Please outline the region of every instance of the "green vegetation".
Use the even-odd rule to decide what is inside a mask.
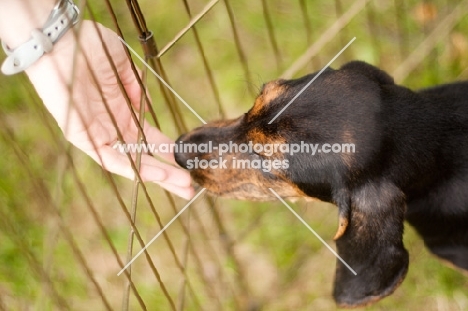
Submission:
[[[62,297],[72,310],[103,310],[104,306],[94,285],[67,239],[65,232],[69,232],[112,308],[120,309],[124,278],[115,276],[120,268],[104,235],[91,212],[86,196],[91,199],[105,230],[123,261],[127,245],[129,225],[106,174],[91,160],[65,142],[54,121],[41,105],[24,76],[0,76],[0,309],[13,310],[59,310],[61,305],[56,296]],[[335,308],[331,295],[335,258],[281,203],[257,203],[217,199],[215,205],[229,235],[222,235],[207,204],[201,201],[194,204],[181,219],[187,226],[200,262],[191,254],[188,259],[187,272],[199,301],[207,310],[219,310],[212,293],[219,295],[224,310],[235,310],[239,304],[230,293],[229,287],[241,298],[244,289],[238,281],[242,275],[255,301],[267,310],[331,310]],[[267,2],[280,54],[279,68],[270,42],[262,9],[262,1],[231,0],[237,28],[250,71],[251,81],[247,81],[234,41],[227,12],[222,0],[196,25],[205,53],[214,76],[227,117],[236,117],[251,107],[254,97],[248,88],[259,89],[264,82],[277,78],[345,12],[352,6],[354,1],[306,1],[311,32],[307,33],[301,11],[300,1],[272,0]],[[433,1],[429,3],[413,1],[371,1],[294,76],[319,70],[353,37],[358,38],[331,67],[337,67],[352,59],[363,59],[392,73],[446,17],[460,1]],[[468,278],[446,266],[427,252],[421,240],[411,228],[406,227],[405,241],[411,260],[410,271],[405,281],[393,295],[365,310],[468,310]],[[220,116],[193,34],[189,32],[160,58],[173,88],[208,121]],[[413,88],[422,88],[434,84],[468,78],[468,19],[466,15],[448,34],[437,38],[437,43],[401,83]],[[182,1],[165,0],[161,1],[139,1],[150,29],[154,32],[158,48],[165,46],[189,21]],[[165,240],[162,236],[149,249],[152,260],[174,302],[178,306],[183,277]],[[143,255],[134,264],[134,282],[148,310],[169,310],[169,303]],[[290,205],[331,245],[336,224],[336,209],[329,204],[297,202]],[[178,134],[156,80],[149,76],[149,91],[163,131],[174,139]],[[144,241],[150,240],[160,229],[144,195],[140,190],[137,226]],[[127,41],[141,53],[127,6],[121,1],[112,1],[118,19]],[[156,184],[146,186],[164,225],[175,215],[170,203]],[[178,257],[183,258],[186,248],[184,230],[176,221],[167,232]],[[124,203],[130,207],[132,182],[119,177],[113,177]],[[98,20],[110,28],[114,28],[104,4],[93,4],[92,8]],[[178,102],[188,128],[199,126],[199,120]],[[193,14],[198,13],[208,1],[188,1]],[[226,255],[227,236],[231,239],[237,260]],[[196,301],[187,293],[186,310],[198,310]],[[130,311],[141,307],[132,294]],[[73,155],[73,166],[68,162],[63,145]],[[84,186],[84,193],[79,189],[73,167]],[[179,210],[187,202],[176,199],[176,206]],[[393,6],[400,2],[404,4],[403,8]],[[135,240],[135,252],[141,248]]]

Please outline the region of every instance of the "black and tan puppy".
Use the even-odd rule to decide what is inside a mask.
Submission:
[[[180,165],[191,170],[192,178],[215,195],[245,199],[276,199],[268,187],[273,189],[283,197],[312,197],[338,205],[340,218],[336,241],[338,253],[358,274],[353,274],[338,260],[333,295],[339,306],[357,307],[376,301],[392,293],[405,277],[408,267],[408,254],[402,243],[403,225],[405,217],[417,230],[433,253],[459,267],[468,271],[468,83],[454,83],[416,92],[395,84],[387,73],[363,62],[354,61],[345,65],[338,70],[327,69],[273,122],[268,124],[277,114],[316,74],[312,74],[295,80],[278,80],[265,84],[252,109],[235,120],[213,122],[181,136],[178,140],[182,145],[211,143],[214,147],[210,152],[177,152],[176,159]],[[353,144],[356,150],[322,153],[299,152],[293,155],[287,152],[263,152],[230,150],[222,154],[223,166],[196,168],[194,160],[221,160],[218,145],[229,144]],[[264,164],[241,168],[235,164],[237,160],[259,161]]]

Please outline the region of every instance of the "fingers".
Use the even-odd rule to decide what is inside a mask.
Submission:
[[[176,185],[164,183],[162,182],[155,182],[158,184],[163,188],[170,192],[174,193],[175,194],[184,199],[189,200],[194,197],[195,192],[193,188],[194,187],[180,187]]]
[[[145,121],[143,127],[147,144],[147,146],[141,146],[142,150],[150,152],[158,156],[172,164],[176,164],[174,157],[175,142],[170,138],[164,134],[158,129]],[[125,143],[128,147],[131,144],[135,146],[140,144],[136,141],[138,141],[138,129],[133,122],[133,120],[129,120],[132,122],[131,127],[122,133]],[[109,145],[112,142],[108,142]]]
[[[119,76],[127,94],[133,106],[138,110],[140,109],[142,94],[142,89],[135,74],[137,74],[142,78],[142,71],[137,68],[135,72],[131,66],[131,64],[127,57],[123,46],[119,40],[119,49],[118,51],[122,56],[126,55],[118,65]],[[145,102],[146,106],[152,103]],[[148,100],[150,97],[147,92]]]
[[[169,146],[174,144],[174,140],[171,139],[164,134],[155,127],[151,126],[149,123],[145,122],[144,129],[148,144],[149,143],[153,143],[158,145],[165,144]],[[174,157],[174,153],[172,152],[162,151],[161,148],[157,148],[156,154],[171,163],[176,164]]]
[[[142,94],[141,89],[134,75],[133,71],[131,71],[128,64],[125,65],[126,68],[120,73],[122,81],[124,84],[127,93],[134,107],[138,110],[140,109],[140,101]],[[155,127],[151,125],[145,121],[143,126],[146,138],[149,144],[155,144],[158,146],[161,144],[165,144],[170,145],[174,143],[174,141],[162,133]],[[171,163],[176,164],[173,153],[174,152],[160,151],[160,148],[157,148],[156,154]],[[145,103],[148,105],[149,103]]]
[[[111,54],[112,60],[120,80],[124,87],[126,93],[134,107],[139,111],[140,105],[140,101],[142,92],[136,76],[134,75],[138,74],[141,75],[138,69],[134,72],[129,59],[126,54],[125,49],[117,34],[113,31],[99,24],[98,25],[99,31],[107,49]],[[105,49],[100,50],[94,55],[93,62],[96,67],[101,69],[99,73],[100,80],[106,82],[105,84],[113,84],[117,85],[117,79],[104,50]],[[94,27],[94,25],[85,25],[89,27]],[[90,40],[86,37],[82,40]],[[123,97],[121,102],[125,104]],[[82,44],[88,43],[86,41]]]
[[[148,155],[142,155],[140,171],[140,175],[144,181],[163,182],[167,184],[171,184],[182,187],[188,187],[191,185],[191,181],[189,173],[183,170],[161,162],[152,157]],[[155,176],[160,178],[155,178],[154,172],[156,168],[161,170],[165,173],[161,179],[161,175]]]
[[[167,190],[185,199],[189,199],[194,196],[194,191],[191,185],[191,180],[190,176],[187,172],[167,164],[163,163],[148,155],[142,155],[140,170],[140,176],[144,182],[155,182]],[[96,152],[89,152],[88,154],[105,169],[111,172],[125,177],[130,179],[134,179],[135,175],[127,155],[121,153],[109,146],[103,146]]]
[[[141,160],[140,175],[143,181],[156,182],[164,188],[184,198],[190,198],[193,194],[190,175],[185,171],[159,161],[153,157],[143,154]],[[105,27],[98,25],[102,38],[106,45],[108,50],[112,52],[112,59],[117,69],[119,77],[122,82],[132,104],[136,109],[140,109],[142,91],[122,44],[115,33]],[[98,150],[91,150],[85,151],[108,171],[131,179],[135,179],[135,174],[127,154],[121,153],[110,147],[105,141],[103,145],[98,144]],[[107,95],[111,105],[118,113],[128,108],[123,97],[110,95],[114,94],[116,82],[114,72],[107,64],[107,54],[100,50],[91,59],[97,70],[104,87],[102,91]],[[159,148],[161,144],[172,145],[173,141],[147,122],[143,125],[147,142],[155,145],[156,154],[170,163],[175,163],[174,156],[169,148],[162,152]],[[124,138],[128,142],[136,141],[138,130],[134,124],[128,127],[121,126],[132,121],[129,114],[116,114],[116,120]],[[84,25],[94,31],[94,24]],[[99,124],[106,126],[105,121]]]
[[[120,78],[128,95],[131,102],[134,107],[139,111],[141,103],[142,92],[141,88],[133,71],[130,66],[130,62],[125,62],[119,69]],[[150,104],[145,102],[145,106],[146,105]]]
[[[191,181],[190,174],[185,171],[166,164],[158,161],[154,158],[148,155],[142,155],[142,163],[140,169],[140,175],[143,181],[150,181],[155,182],[165,189],[187,200],[191,199],[194,195],[194,190],[191,185]],[[165,174],[164,178],[160,179],[155,179],[152,170],[153,172],[155,165],[164,170]]]
[[[121,80],[132,104],[137,110],[141,109],[141,103],[142,91],[140,86],[127,58],[123,58],[124,52],[124,47],[119,43],[119,50],[122,57],[119,58],[121,62],[117,62],[119,74]],[[149,142],[157,145],[162,144],[172,144],[175,142],[163,134],[156,128],[152,126],[146,121],[144,124],[144,129],[148,144]],[[164,152],[158,151],[157,154],[171,163],[176,164],[173,153],[171,152]],[[123,107],[125,106],[124,99],[121,97]],[[148,105],[152,103],[144,103]]]

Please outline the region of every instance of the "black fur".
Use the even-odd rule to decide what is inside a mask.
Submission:
[[[354,275],[338,261],[335,280],[334,297],[339,305],[352,307],[368,304],[392,293],[404,278],[408,267],[408,254],[402,244],[403,222],[405,217],[417,230],[433,253],[468,271],[468,82],[463,82],[444,85],[416,92],[395,84],[388,74],[377,68],[363,62],[355,61],[345,65],[338,70],[328,69],[319,77],[270,126],[269,121],[313,78],[313,74],[294,80],[277,80],[273,86],[267,84],[266,89],[278,87],[268,101],[260,102],[244,116],[232,121],[215,123],[196,129],[178,139],[184,143],[213,141],[217,143],[228,141],[247,142],[253,130],[262,131],[262,135],[290,143],[303,141],[317,143],[355,143],[356,153],[341,154],[323,153],[312,156],[308,154],[282,155],[290,164],[288,169],[270,173],[251,171],[247,174],[231,170],[223,171],[193,169],[192,175],[196,181],[216,194],[249,199],[273,197],[265,188],[277,184],[280,190],[291,184],[304,195],[335,203],[340,211],[340,216],[348,221],[346,230],[337,241],[338,254],[359,274]],[[209,155],[176,153],[176,161],[185,168],[188,160],[196,157],[217,158],[216,152]],[[242,155],[252,160],[259,155]],[[259,98],[268,98],[263,90]],[[292,196],[289,191],[284,190],[284,196]],[[235,186],[224,184],[229,179]]]

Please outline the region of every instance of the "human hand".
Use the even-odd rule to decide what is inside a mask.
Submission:
[[[46,106],[56,120],[68,141],[87,154],[107,170],[131,179],[135,177],[127,155],[111,147],[118,141],[117,131],[106,109],[102,96],[104,98],[126,143],[137,143],[138,131],[104,50],[101,39],[92,21],[83,21],[79,33],[79,47],[74,60],[74,55],[77,48],[77,40],[72,31],[68,31],[57,43],[51,53],[47,53],[33,65],[25,71]],[[152,156],[143,153],[141,160],[140,174],[143,180],[155,182],[177,195],[186,199],[193,197],[194,191],[190,184],[191,180],[188,173],[171,165],[161,162]],[[99,24],[96,24],[110,53],[124,87],[134,107],[138,111],[142,93],[132,70],[126,54],[120,41],[115,33]],[[148,143],[154,145],[173,143],[173,141],[145,121],[143,127]],[[157,153],[162,159],[175,164],[173,153]],[[92,73],[99,80],[95,83]]]

